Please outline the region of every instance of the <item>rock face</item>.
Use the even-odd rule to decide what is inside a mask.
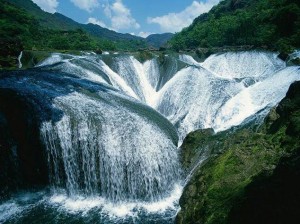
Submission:
[[[176,223],[299,223],[300,217],[299,175],[300,165],[299,153],[300,149],[300,81],[292,84],[286,96],[277,107],[276,111],[272,111],[258,131],[244,127],[236,131],[227,131],[214,136],[210,136],[204,141],[205,135],[195,135],[196,131],[187,137],[182,146],[182,156],[183,164],[188,167],[188,161],[193,161],[195,155],[205,147],[212,152],[216,145],[219,147],[218,152],[223,152],[222,154],[213,156],[206,161],[204,165],[196,170],[186,187],[180,200],[181,210],[177,216]]]
[[[43,185],[47,183],[48,179],[46,161],[44,153],[40,144],[39,137],[38,121],[35,115],[34,103],[29,101],[22,97],[22,95],[7,89],[0,89],[0,171],[0,199],[5,196],[8,196],[8,193],[17,189]]]
[[[199,130],[192,132],[185,138],[181,148],[181,164],[182,162],[184,168],[187,172],[191,170],[196,164],[199,157],[202,157],[205,152],[207,147],[204,145],[208,145],[214,133],[213,129],[205,129],[203,130]]]

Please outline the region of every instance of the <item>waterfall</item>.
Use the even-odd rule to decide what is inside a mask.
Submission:
[[[23,51],[21,51],[19,56],[18,57],[18,68],[21,69],[22,68],[22,64],[21,60],[23,55]]]
[[[198,62],[189,55],[154,55],[153,58],[142,63],[132,55],[126,53],[97,55],[85,53],[79,56],[55,53],[32,69],[12,72],[2,75],[0,81],[0,89],[15,101],[20,98],[26,109],[33,108],[28,123],[32,124],[32,119],[36,119],[36,128],[42,144],[41,148],[45,149],[51,187],[50,193],[45,191],[21,196],[4,203],[0,204],[0,211],[5,211],[0,217],[0,222],[12,221],[15,216],[24,215],[25,221],[27,213],[43,216],[40,220],[57,220],[57,214],[69,222],[108,223],[144,223],[144,216],[155,222],[172,222],[172,218],[179,208],[178,202],[184,182],[179,159],[179,146],[188,133],[201,128],[213,128],[215,132],[226,130],[255,118],[263,118],[272,107],[276,106],[285,95],[291,83],[300,79],[300,66],[288,66],[273,53],[252,51],[252,52],[225,53],[212,55],[203,62]],[[202,162],[208,155],[204,153],[198,164]],[[112,216],[122,217],[114,220]]]
[[[117,97],[110,94],[101,92],[99,97],[91,96],[80,93],[75,93],[55,99],[54,106],[64,112],[63,118],[56,123],[48,122],[43,123],[41,131],[48,153],[48,161],[51,168],[51,179],[54,187],[65,187],[71,196],[80,194],[87,195],[99,195],[116,202],[141,200],[146,201],[156,201],[163,198],[174,188],[174,184],[178,181],[180,171],[174,137],[162,128],[172,128],[168,121],[161,119],[159,126],[149,116],[155,112],[147,111],[142,115],[134,111],[139,107],[139,111],[146,108],[133,104],[127,99]]]
[[[211,56],[205,60],[202,64],[203,67],[217,75],[221,77],[229,79],[244,78],[256,78],[260,80],[265,78],[273,74],[277,71],[285,67],[285,62],[278,58],[276,53],[262,52],[251,51],[249,52],[236,52],[238,53],[230,52],[222,54],[216,54]]]
[[[299,67],[290,67],[286,68],[285,62],[279,59],[275,53],[259,52],[245,52],[216,54],[211,56],[201,63],[194,60],[191,56],[185,55],[180,55],[178,59],[190,65],[190,67],[180,70],[163,88],[157,109],[173,123],[177,127],[180,137],[179,145],[189,132],[199,129],[208,128],[213,128],[216,132],[224,130],[240,124],[259,111],[265,110],[265,116],[271,108],[277,105],[284,96],[292,82],[300,79],[299,74]]]
[[[188,55],[170,56],[166,55],[157,57],[142,63],[130,55],[117,55],[111,56],[105,55],[98,58],[94,56],[81,56],[60,55],[62,64],[56,65],[56,69],[78,75],[79,77],[111,85],[129,95],[152,107],[166,117],[178,130],[180,145],[187,134],[192,131],[204,128],[212,128],[216,131],[221,131],[240,124],[248,118],[259,111],[273,107],[282,99],[290,84],[300,78],[297,69],[286,69],[286,63],[277,57],[276,53],[252,51],[248,52],[232,52],[211,55],[202,63],[197,62],[194,58]],[[276,84],[279,76],[289,76],[285,81]],[[271,93],[267,91],[261,91],[255,88],[269,88],[274,97],[269,98]],[[46,63],[50,64],[56,61],[54,57]],[[238,103],[242,97],[244,102]],[[105,80],[101,80],[106,74]]]
[[[177,73],[174,78],[167,83],[162,89],[161,96],[157,109],[173,123],[178,130],[180,137],[180,144],[186,135],[193,130],[212,127],[214,123],[214,119],[220,107],[232,96],[238,93],[243,87],[242,83],[237,83],[230,80],[220,79],[215,76],[204,68],[188,67]]]
[[[217,131],[221,131],[240,124],[247,118],[253,115],[266,108],[270,109],[275,106],[284,98],[287,91],[291,83],[297,80],[300,80],[300,76],[299,75],[300,71],[299,67],[287,67],[287,68],[280,70],[270,77],[262,81],[256,83],[248,88],[246,88],[227,101],[220,110],[216,116],[213,128]]]

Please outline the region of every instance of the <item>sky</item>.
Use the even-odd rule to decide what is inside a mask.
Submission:
[[[207,12],[220,1],[218,0],[32,0],[45,11],[52,13],[58,12],[80,23],[93,23],[121,33],[130,33],[134,35],[145,37],[154,33],[161,33],[170,32],[175,33],[180,31],[191,24],[193,20],[201,14]]]

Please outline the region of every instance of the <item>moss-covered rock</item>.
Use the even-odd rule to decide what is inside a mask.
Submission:
[[[198,158],[203,155],[204,152],[206,147],[203,145],[208,144],[214,133],[213,129],[205,129],[203,130],[199,130],[192,132],[185,138],[181,148],[181,163],[182,163],[185,170],[187,171],[191,170],[192,166],[196,163]]]
[[[10,69],[8,70],[16,69],[18,65],[18,56],[23,49],[23,47],[20,41],[12,39],[10,40],[6,40],[4,41],[1,37],[0,42],[0,70],[5,69]]]
[[[149,51],[145,50],[141,51],[135,53],[136,55],[135,54],[136,59],[142,63],[147,62],[145,61],[150,60],[154,58],[155,56],[154,54]]]
[[[51,55],[51,53],[46,51],[23,51],[23,54],[21,59],[22,67],[23,69],[30,68],[34,67],[36,65],[40,62],[42,61]]]
[[[189,163],[186,161],[192,161],[203,147],[211,151],[216,145],[219,147],[218,152],[224,152],[219,155],[215,153],[202,167],[197,168],[191,179],[185,188],[182,196],[180,200],[181,210],[177,217],[177,223],[272,223],[270,222],[263,222],[264,217],[258,215],[258,217],[255,222],[251,222],[251,215],[248,214],[247,218],[240,222],[242,215],[255,210],[253,195],[247,200],[249,194],[256,191],[254,189],[266,186],[262,193],[271,189],[270,185],[261,185],[267,181],[258,182],[258,179],[263,180],[267,180],[267,178],[275,178],[273,182],[280,179],[280,175],[284,177],[284,172],[278,175],[276,173],[280,166],[282,158],[291,155],[295,155],[289,158],[294,161],[293,167],[300,167],[300,161],[295,153],[300,148],[300,133],[299,129],[300,123],[300,81],[292,85],[289,90],[286,97],[279,105],[276,111],[272,111],[259,131],[255,131],[245,128],[240,129],[235,132],[225,132],[218,135],[209,136],[205,135],[207,131],[199,131],[192,133],[187,137],[182,146],[182,158],[185,168]],[[285,204],[280,208],[285,209],[293,207],[292,199],[290,204],[286,199]],[[297,178],[289,178],[289,185],[297,185]],[[283,190],[288,191],[295,188],[285,188],[280,185],[278,193]],[[300,213],[300,206],[293,208],[293,214]],[[260,203],[266,203],[260,207],[266,209],[270,202],[266,200]],[[269,198],[279,198],[280,194],[273,194]],[[238,207],[239,204],[244,204],[240,211]],[[263,212],[257,212],[257,214],[263,214]],[[299,195],[295,191],[294,195]],[[280,220],[285,220],[282,216]],[[281,216],[285,215],[282,211]]]
[[[300,223],[300,212],[299,214],[300,204],[300,148],[298,148],[295,152],[288,156],[281,159],[278,165],[271,176],[263,173],[254,179],[245,189],[245,193],[242,199],[234,205],[229,214],[228,222],[236,224],[250,224],[254,223],[258,224],[273,223],[286,223],[293,224]]]
[[[298,57],[293,59],[292,59],[289,61],[288,61],[287,65],[291,66],[295,65],[299,66],[300,64],[300,58]]]

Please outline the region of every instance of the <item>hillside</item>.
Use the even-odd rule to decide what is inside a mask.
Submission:
[[[293,49],[300,47],[300,2],[297,0],[225,0],[220,2],[217,6],[213,7],[210,12],[201,15],[188,27],[177,33],[170,43],[175,50],[232,46],[239,46],[252,45],[255,47],[260,47],[289,52]]]
[[[170,40],[174,35],[173,33],[164,33],[162,34],[153,34],[149,35],[146,39],[147,44],[153,47],[158,48],[162,46]]]
[[[74,50],[78,51],[83,50],[88,50],[99,51],[100,49],[111,50],[117,49],[115,43],[100,37],[95,37],[91,35],[79,28],[75,29],[67,30],[50,29],[47,27],[41,25],[34,15],[11,3],[6,0],[0,0],[1,6],[0,13],[0,68],[14,68],[16,65],[17,57],[23,49],[36,50],[46,50],[50,51],[65,50]]]
[[[126,34],[116,32],[91,23],[87,24],[82,24],[78,23],[71,19],[59,13],[52,14],[44,11],[40,9],[37,5],[30,0],[10,0],[10,2],[23,9],[35,17],[38,21],[41,26],[51,29],[66,30],[70,30],[81,29],[96,38],[100,38],[109,40],[114,42],[117,48],[121,50],[129,50],[133,49],[144,48],[147,46],[158,48],[167,42],[173,35],[169,33],[163,34],[154,34],[147,38],[144,38],[126,33]]]
[[[68,30],[72,30],[81,28],[83,30],[96,37],[100,37],[105,39],[109,39],[113,41],[121,41],[132,40],[139,41],[143,40],[143,38],[127,34],[118,33],[114,31],[101,27],[97,25],[89,24],[82,24],[78,23],[71,19],[59,13],[52,14],[44,11],[40,9],[37,5],[30,0],[11,0],[8,1],[23,9],[34,16],[39,22],[41,26],[46,27],[51,29]]]
[[[30,50],[63,51],[68,51],[73,50],[77,51],[84,50],[92,50],[98,52],[101,50],[133,51],[150,47],[158,48],[167,42],[172,37],[172,33],[152,35],[147,39],[129,34],[122,34],[94,24],[81,24],[59,13],[52,14],[44,11],[38,6],[30,0],[0,0],[1,5],[0,26],[0,42],[1,46],[0,61],[0,68],[15,68],[17,63],[17,57],[23,49]]]
[[[79,28],[79,24],[72,20],[58,13],[52,14],[44,11],[40,9],[41,8],[30,0],[10,0],[5,2],[10,2],[10,3],[15,5],[29,13],[33,16],[39,21],[40,25],[46,27],[50,29],[59,29],[66,30],[77,29]]]

